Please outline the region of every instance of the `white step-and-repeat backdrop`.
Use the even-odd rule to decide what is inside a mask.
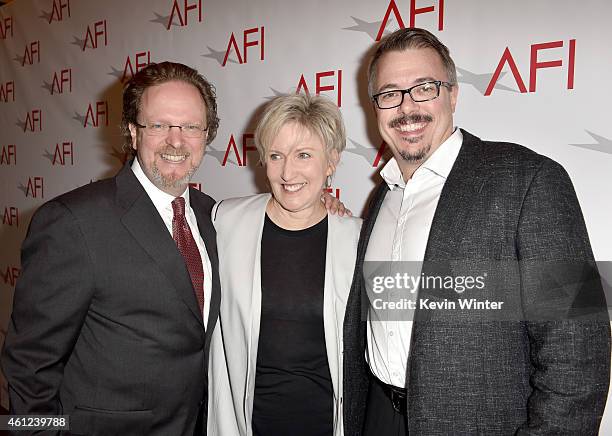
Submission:
[[[218,199],[267,190],[252,137],[257,110],[277,93],[301,90],[326,95],[338,103],[346,120],[349,141],[331,191],[359,215],[388,154],[377,132],[372,107],[366,96],[365,57],[381,36],[400,27],[417,26],[429,29],[448,45],[457,65],[460,85],[456,124],[485,139],[519,142],[562,163],[572,177],[581,202],[597,261],[612,261],[612,124],[611,120],[612,4],[609,0],[512,0],[334,0],[257,0],[20,0],[0,8],[0,232],[0,343],[3,339],[10,314],[14,286],[20,271],[19,249],[33,211],[48,199],[79,186],[114,174],[125,161],[119,131],[122,83],[148,63],[167,59],[195,67],[216,85],[221,123],[217,136],[193,180],[197,187]],[[1,404],[8,406],[6,382],[0,377]],[[612,433],[612,418],[605,417],[602,434]]]

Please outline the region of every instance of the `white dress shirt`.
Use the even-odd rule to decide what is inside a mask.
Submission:
[[[185,211],[186,219],[201,256],[203,265],[204,280],[203,286],[204,294],[203,320],[206,327],[208,319],[212,285],[212,272],[210,260],[203,240],[200,233],[195,215],[191,207],[189,197],[189,189],[186,189],[181,196],[185,199]],[[164,222],[171,236],[172,236],[172,225],[173,215],[172,202],[175,197],[161,190],[152,183],[143,171],[140,165],[137,158],[135,158],[131,168],[137,178],[147,193]]]
[[[390,188],[384,199],[372,231],[364,261],[404,261],[423,262],[432,222],[442,189],[461,147],[463,138],[460,129],[455,129],[454,133],[415,171],[411,179],[405,182],[398,164],[394,158],[389,161],[381,171],[381,175]],[[393,310],[375,310],[370,306],[368,318],[366,359],[373,374],[385,383],[399,387],[406,387],[406,374],[412,328],[412,321],[398,319]]]

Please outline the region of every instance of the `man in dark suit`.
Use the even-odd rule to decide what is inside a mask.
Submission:
[[[182,64],[165,62],[153,64],[137,73],[124,88],[122,128],[128,144],[137,156],[114,177],[87,185],[49,201],[35,213],[22,249],[22,274],[16,286],[12,315],[2,357],[2,367],[9,383],[11,414],[70,415],[71,434],[96,435],[202,435],[205,429],[208,353],[211,335],[219,313],[220,293],[215,232],[209,217],[214,202],[210,197],[187,186],[190,178],[200,164],[206,145],[214,139],[218,125],[214,88],[197,71]]]
[[[354,391],[345,392],[345,420],[360,434],[361,417],[365,417],[364,435],[426,435],[597,434],[608,391],[610,363],[610,328],[606,305],[580,207],[567,172],[557,163],[517,144],[488,142],[454,126],[453,116],[458,94],[455,67],[447,48],[432,34],[419,28],[401,29],[380,41],[369,66],[369,93],[375,109],[379,131],[395,156],[380,173],[384,180],[375,191],[362,230],[352,291],[348,302],[344,349],[346,387],[353,381]],[[393,261],[385,266],[399,273],[409,261],[420,266],[415,278],[451,278],[451,286],[424,282],[410,290],[391,280],[386,288],[374,289],[373,261]],[[460,299],[474,300],[485,305],[480,309],[459,309]],[[371,380],[366,400],[358,382],[367,378]],[[467,276],[472,276],[472,287],[465,290]],[[406,301],[406,306],[382,305]]]

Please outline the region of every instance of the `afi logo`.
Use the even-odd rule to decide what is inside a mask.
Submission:
[[[15,100],[15,82],[13,81],[9,81],[4,83],[0,83],[0,100],[4,102],[8,102],[10,97],[12,102],[16,101]]]
[[[85,38],[84,38],[82,47],[82,51],[85,51],[86,47],[89,47],[93,49],[97,49],[98,45],[102,43],[102,36],[103,38],[103,45],[107,46],[108,41],[107,24],[106,20],[101,20],[87,26]]]
[[[109,120],[108,101],[99,101],[95,103],[95,110],[91,103],[88,106],[88,107],[84,122],[83,127],[87,127],[87,126],[91,117],[91,125],[94,127],[100,127],[101,117],[105,124],[105,126],[109,126]]]
[[[2,150],[0,156],[0,165],[16,165],[16,146],[12,144],[10,145],[6,145],[2,146]]]
[[[338,199],[340,199],[340,193],[341,189],[340,188],[336,188],[328,187],[329,188],[325,188],[325,191],[336,197]]]
[[[249,133],[243,135],[242,142],[242,153],[239,152],[233,134],[231,134],[222,163],[222,166],[226,166],[228,159],[230,151],[233,151],[234,155],[236,158],[238,166],[247,166],[247,152],[252,151],[256,151],[256,146],[248,145],[249,141],[253,139],[254,135]]]
[[[145,52],[139,52],[134,55],[134,61],[132,61],[129,55],[127,56],[121,80],[122,84],[123,83],[128,80],[136,73],[151,63],[151,55],[149,50]]]
[[[542,68],[563,67],[563,61],[559,59],[552,61],[546,61],[542,62],[538,61],[538,52],[542,50],[560,48],[564,47],[564,41],[554,41],[552,42],[541,43],[531,45],[530,49],[529,92],[536,92],[536,86],[537,70]],[[521,93],[527,92],[524,82],[517,67],[516,63],[508,47],[506,47],[484,95],[487,96],[491,94],[494,87],[501,74],[503,67],[507,63],[511,71]],[[574,89],[576,39],[568,40],[567,67],[567,89]]]
[[[4,40],[8,38],[9,36],[9,30],[10,32],[10,37],[13,37],[13,22],[12,17],[5,17],[7,18],[0,19],[0,39]]]
[[[49,25],[54,19],[57,21],[63,21],[64,17],[63,13],[65,8],[67,13],[67,17],[70,17],[70,0],[53,0],[53,6],[52,11],[49,18]]]
[[[1,273],[5,284],[7,284],[14,288],[16,281],[18,278],[20,274],[20,269],[16,267],[7,266],[7,267],[3,273]]]
[[[336,91],[336,98],[338,107],[341,107],[342,99],[342,70],[332,71],[315,72],[315,92],[318,96],[321,92],[330,91]],[[296,93],[303,91],[306,93],[310,93],[310,91],[305,78],[302,73],[297,86]]]
[[[174,0],[171,12],[166,28],[169,30],[174,20],[176,14],[178,17],[179,22],[181,27],[188,26],[188,17],[190,11],[196,10],[198,15],[198,22],[202,22],[202,2],[203,1],[199,0],[195,3],[188,4],[188,0],[184,0],[184,2],[181,2],[183,7],[181,15],[181,8],[179,4],[178,0]]]
[[[14,207],[5,207],[5,208],[3,216],[3,225],[5,225],[19,227],[19,212],[18,208]]]
[[[416,16],[420,14],[431,13],[437,11],[438,19],[438,30],[442,32],[444,25],[444,0],[430,0],[435,4],[422,7],[416,7],[417,0],[410,0],[409,19],[409,27],[415,27]],[[400,12],[395,0],[390,0],[390,1],[380,27],[375,41],[380,41],[386,28],[389,18],[392,12],[398,24],[401,29],[406,28]]]
[[[61,94],[65,91],[70,92],[72,91],[72,68],[63,69],[58,72],[54,72],[51,89],[51,94],[57,93]],[[63,86],[66,85],[66,88]]]
[[[387,145],[384,141],[383,141],[379,147],[375,158],[372,164],[372,167],[378,167],[385,154]]]
[[[249,47],[259,46],[260,50],[260,59],[262,62],[265,58],[265,29],[263,26],[259,28],[253,28],[244,30],[243,33],[242,55],[233,32],[232,32],[226,51],[222,66],[226,65],[229,55],[233,49],[236,53],[238,58],[238,62],[241,64],[248,62],[247,56]],[[251,34],[257,34],[252,39],[250,36]],[[260,39],[256,39],[257,36]]]
[[[34,177],[29,177],[27,185],[25,187],[21,186],[19,188],[23,190],[26,197],[39,198],[44,198],[44,181],[43,177],[36,176]]]
[[[24,54],[21,63],[22,66],[25,66],[26,62],[29,65],[33,65],[36,59],[36,63],[40,63],[40,41],[37,40],[25,45]]]
[[[200,183],[193,182],[189,182],[188,185],[192,188],[201,191],[202,189],[202,184]]]
[[[61,143],[56,143],[55,150],[53,154],[46,152],[46,156],[51,162],[53,166],[58,165],[74,165],[74,154],[73,143],[65,141]]]
[[[27,113],[25,123],[24,121],[23,130],[24,132],[29,131],[33,132],[37,130],[42,132],[42,111],[39,109],[33,109],[32,111]]]

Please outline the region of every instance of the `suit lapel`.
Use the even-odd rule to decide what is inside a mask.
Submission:
[[[212,278],[211,298],[210,296],[208,322],[206,328],[206,332],[212,332],[219,312],[221,296],[219,274],[219,268],[216,238],[216,233],[210,217],[210,211],[203,202],[198,200],[198,195],[192,190],[190,193],[190,202],[198,223],[198,228],[204,242],[209,258],[211,264]]]
[[[466,259],[458,259],[457,250],[461,245],[465,233],[463,229],[467,228],[474,205],[479,199],[479,194],[486,179],[486,167],[481,150],[484,145],[478,138],[462,130],[463,142],[459,153],[444,185],[434,215],[425,252],[422,273],[427,276],[453,276],[452,268],[456,261],[462,261]],[[439,289],[418,289],[417,298],[421,299],[442,300],[446,299],[451,300],[457,298],[457,293],[450,289]],[[437,312],[429,310],[420,310],[418,304],[415,313],[411,348],[414,344],[414,339],[419,336],[414,332],[425,325],[421,323],[429,320]]]
[[[121,219],[122,223],[138,243],[159,267],[194,316],[203,324],[202,317],[189,275],[183,259],[157,210],[133,173],[128,162],[116,177],[117,191],[117,202],[125,209],[125,213]]]
[[[462,230],[470,218],[470,213],[473,203],[477,201],[479,193],[486,180],[486,171],[482,171],[486,166],[482,156],[481,149],[484,145],[480,139],[463,130],[463,143],[461,149],[445,183],[440,196],[432,222],[425,253],[424,261],[447,260],[452,259],[456,248],[461,241]]]
[[[363,272],[363,265],[366,252],[371,233],[381,206],[386,194],[390,190],[384,180],[376,189],[371,199],[365,220],[364,220],[360,234],[357,251],[357,258],[350,292],[348,297],[345,311],[344,338],[350,344],[355,330],[358,330],[358,339],[360,344],[365,348],[365,324],[361,321],[366,320],[369,308],[369,300],[365,290],[365,284]]]
[[[374,193],[362,227],[358,247],[357,260],[357,264],[361,266],[365,257],[370,237],[383,201],[386,195],[389,191],[388,185],[384,181],[379,184]]]

